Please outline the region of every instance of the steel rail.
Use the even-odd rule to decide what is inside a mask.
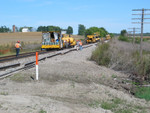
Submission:
[[[14,67],[17,67],[21,65],[20,63],[16,63],[16,64],[7,65],[7,66],[0,67],[0,70],[3,70]]]
[[[33,62],[29,62],[25,64],[24,65],[24,66],[12,71],[4,73],[5,74],[0,74],[0,79],[2,79],[9,76],[14,73],[21,70],[25,70],[35,67],[35,62],[37,61],[31,61]],[[45,57],[38,60],[39,61],[45,60],[45,59],[54,57],[59,55],[63,55],[68,53],[72,51],[76,51],[76,49],[75,48],[71,49],[65,52],[61,52]],[[7,66],[9,67],[7,68],[17,67],[15,66],[20,66],[20,63],[16,64]],[[93,45],[94,44],[90,45],[84,47],[82,48],[87,48],[93,46]],[[1,67],[0,69],[3,68],[1,69],[6,69],[7,65],[6,67]]]
[[[34,56],[36,52],[31,52],[29,53],[25,53],[21,54],[17,57],[14,55],[2,57],[0,57],[0,63],[4,63],[5,62],[14,60],[23,58],[27,57]],[[38,50],[39,54],[43,54],[48,53],[53,51],[39,51]]]

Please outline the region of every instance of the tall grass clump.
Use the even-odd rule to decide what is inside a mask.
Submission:
[[[132,45],[132,43],[125,42],[119,41],[115,39],[110,42],[112,43],[107,43],[99,45],[98,46],[92,54],[91,59],[100,65],[106,66],[117,71],[121,71],[125,73],[129,73],[134,74],[142,79],[146,79],[150,81],[150,49],[149,52],[147,48],[150,48],[149,45],[144,44],[143,48],[145,48],[143,51],[143,55],[142,59],[140,58],[139,49],[138,49],[140,45]],[[144,47],[145,46],[147,47]]]
[[[91,60],[95,61],[100,65],[108,66],[110,62],[110,56],[108,50],[110,46],[109,47],[109,43],[104,43],[106,44],[98,45],[98,46],[95,51],[93,51],[91,58]]]
[[[145,78],[143,79],[150,79],[150,54],[143,54],[143,58],[141,59],[139,56],[135,57],[135,69],[136,67],[135,72],[138,73],[140,75],[142,75],[140,76]]]
[[[118,40],[122,41],[129,42],[129,38],[125,36],[119,36]]]
[[[11,54],[15,52],[15,50],[14,45],[10,44],[6,44],[8,45],[1,45],[0,48],[0,55]]]

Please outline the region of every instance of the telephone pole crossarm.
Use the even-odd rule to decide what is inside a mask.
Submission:
[[[141,22],[131,22],[134,24],[141,24],[141,36],[140,49],[140,57],[142,58],[143,51],[142,49],[143,43],[142,45],[143,41],[143,25],[146,24],[150,24],[150,22],[144,22],[145,19],[150,19],[150,18],[144,18],[145,15],[150,15],[150,14],[146,13],[148,14],[145,14],[145,11],[150,11],[150,9],[146,9],[142,8],[144,9],[134,9],[131,11],[141,11],[141,13],[135,14],[131,14],[134,15],[141,15],[141,18],[132,18],[132,20],[141,20]],[[133,33],[135,33],[135,27],[133,30]]]

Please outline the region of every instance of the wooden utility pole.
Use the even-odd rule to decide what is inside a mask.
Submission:
[[[127,31],[128,34],[128,38],[132,35],[132,33],[131,35],[132,31]]]
[[[133,42],[131,43],[135,44],[135,33],[139,31],[136,31],[136,29],[140,29],[141,28],[137,28],[133,27],[134,28],[129,28],[127,29],[132,29],[132,31],[128,31],[133,33],[132,37],[133,35]]]
[[[142,59],[143,51],[143,47],[142,49],[143,43],[143,25],[146,24],[150,24],[148,22],[144,22],[145,19],[150,19],[150,18],[144,18],[144,15],[150,15],[150,14],[145,14],[144,11],[150,11],[150,9],[146,9],[142,8],[144,9],[134,9],[131,11],[142,11],[142,13],[138,14],[131,14],[134,15],[141,15],[141,18],[132,18],[133,20],[137,20],[135,19],[140,20],[142,21],[140,22],[131,22],[134,24],[141,24],[141,36],[140,49],[140,56]]]

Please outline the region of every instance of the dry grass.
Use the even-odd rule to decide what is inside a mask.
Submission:
[[[150,36],[143,36],[143,38],[150,38]]]
[[[40,32],[30,32],[26,33],[19,32],[15,33],[0,33],[0,45],[5,45],[14,43],[18,40],[22,41],[20,42],[29,43],[29,42],[32,43],[36,43],[34,42],[38,43],[42,43],[41,42],[42,33]]]
[[[133,45],[132,43],[119,41],[116,39],[115,39],[108,45],[110,46],[108,50],[102,49],[97,48],[94,53],[99,53],[97,54],[93,54],[94,57],[93,57],[96,62],[101,65],[107,64],[108,67],[118,71],[122,71],[122,72],[134,74],[142,79],[149,79],[150,81],[150,60],[149,62],[150,56],[150,46],[148,42],[143,42],[143,57],[141,60],[139,53],[140,44],[137,44]],[[99,45],[103,47],[106,45],[102,44],[104,45]],[[105,58],[109,58],[107,60],[103,59]],[[100,63],[97,61],[100,61],[104,63]],[[106,53],[108,54],[104,54],[104,52]],[[97,59],[99,60],[96,60]]]
[[[77,35],[73,35],[73,39],[74,37],[76,41],[77,40],[85,39],[85,37],[83,36]]]
[[[143,38],[150,38],[150,36],[143,36]],[[140,38],[142,36],[137,36],[135,37]]]
[[[132,53],[138,50],[138,45],[133,46],[132,43],[124,42],[116,40],[113,40],[111,44],[110,50],[111,58],[111,63],[110,61],[109,67],[115,70],[123,71],[127,71],[128,72],[133,71],[133,70],[132,66],[130,66],[133,61],[134,60],[129,58],[132,58]]]
[[[8,45],[13,44],[18,40],[22,41],[20,42],[29,43],[37,43],[41,44],[42,38],[42,32],[29,32],[25,33],[19,32],[15,32],[17,33],[0,33],[0,45]],[[84,36],[74,35],[73,34],[73,38],[75,38],[75,40],[84,39]]]

